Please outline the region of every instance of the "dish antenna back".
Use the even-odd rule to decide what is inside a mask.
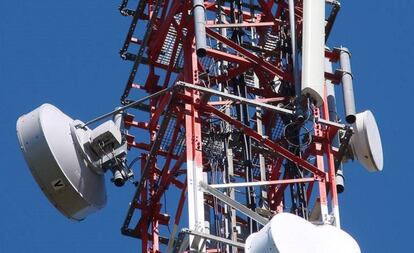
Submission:
[[[316,225],[298,216],[288,213],[281,213],[274,216],[268,224],[259,231],[250,235],[246,240],[245,253],[274,253],[287,252],[291,253],[310,252],[325,252],[348,253],[360,253],[361,251],[356,241],[346,232],[334,226],[327,224],[322,224]],[[298,237],[302,239],[301,244],[296,241]]]
[[[366,111],[356,114],[356,119],[353,125],[354,133],[350,140],[350,144],[351,150],[353,157],[359,161],[368,171],[373,172],[382,171],[383,167],[383,153],[380,135],[378,127],[375,119],[371,111],[367,110]]]
[[[114,181],[116,185],[121,185],[132,174],[124,169],[124,158],[126,154],[126,145],[122,145],[122,140],[120,130],[111,120],[104,123],[93,130],[83,126],[83,122],[71,118],[52,105],[44,104],[33,111],[20,117],[17,122],[17,134],[22,151],[30,170],[38,184],[51,203],[63,214],[71,219],[82,220],[92,213],[104,207],[106,203],[106,192],[104,180],[104,174],[109,168],[114,174]]]

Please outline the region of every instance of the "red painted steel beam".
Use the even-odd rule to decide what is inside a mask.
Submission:
[[[148,126],[150,128],[148,129],[152,129],[156,130],[158,121],[165,109],[167,107],[171,100],[172,94],[171,90],[170,92],[164,93],[166,94],[162,97],[160,102],[155,109],[155,110],[152,115]]]
[[[315,138],[314,143],[315,149],[316,165],[319,170],[324,171],[325,164],[324,161],[324,153],[323,144],[319,140],[323,141],[324,135],[323,137],[322,127],[320,124],[314,123]],[[318,182],[319,193],[319,197],[321,205],[321,206],[325,206],[327,207],[328,202],[327,195],[326,182]],[[313,116],[316,117],[321,117],[319,108],[314,108],[313,112]],[[327,176],[325,180],[329,180],[329,176]]]
[[[170,172],[166,166],[162,173],[160,177],[160,183],[159,181],[157,192],[153,195],[151,199],[151,203],[148,206],[148,210],[153,210],[159,202],[161,198],[165,192],[168,188],[168,187],[174,179],[176,173],[181,167],[184,162],[186,157],[185,152],[183,152],[180,157],[176,162],[173,168],[172,168]],[[155,214],[152,214],[151,217]]]
[[[206,28],[206,31],[207,35],[223,43],[232,48],[255,64],[255,68],[260,69],[264,71],[278,76],[284,80],[289,81],[293,80],[292,79],[291,74],[287,73],[280,69],[276,67],[272,64],[268,62],[244,48],[227,38],[219,34],[208,28]]]
[[[215,115],[225,121],[231,124],[237,128],[241,130],[247,135],[259,142],[274,150],[277,153],[301,167],[305,169],[314,174],[322,179],[326,179],[326,174],[313,165],[307,161],[299,157],[277,144],[267,138],[265,138],[261,135],[249,127],[213,107],[208,105],[204,105],[203,108],[207,111]]]
[[[273,0],[269,0],[267,3],[263,0],[258,0],[259,5],[262,7],[262,10],[265,15],[265,20],[270,20],[274,19],[274,16],[271,10],[273,6]],[[281,2],[280,0],[279,3]]]
[[[252,62],[242,57],[232,54],[221,51],[214,49],[209,48],[206,50],[207,56],[209,56],[216,59],[221,60],[227,61],[243,65],[248,65],[252,66],[253,65]]]
[[[124,120],[124,124],[127,129],[130,129],[128,128],[133,127],[147,130],[149,127],[148,128],[149,123],[148,122],[136,121],[132,121]],[[156,127],[159,128],[159,126]]]

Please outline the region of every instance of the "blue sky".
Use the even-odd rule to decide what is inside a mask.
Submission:
[[[117,11],[118,1],[53,1],[49,0],[39,1],[0,1],[0,105],[2,116],[0,123],[2,144],[0,150],[2,165],[2,179],[0,183],[0,252],[135,252],[139,251],[139,241],[120,235],[120,227],[133,192],[131,184],[119,189],[108,184],[108,203],[106,208],[80,223],[67,220],[50,205],[33,180],[20,152],[15,132],[15,122],[20,115],[28,112],[45,102],[52,103],[71,116],[85,121],[110,110],[117,105],[131,66],[119,58],[118,53],[130,22],[129,18],[121,17]],[[329,47],[344,45],[351,50],[357,106],[359,112],[369,108],[374,112],[381,131],[385,158],[384,172],[371,175],[356,163],[346,164],[346,191],[340,197],[341,216],[343,228],[355,237],[364,252],[413,252],[412,243],[414,222],[410,217],[410,212],[414,207],[412,200],[414,191],[409,181],[414,177],[414,165],[411,148],[414,139],[411,132],[413,122],[412,115],[412,60],[414,56],[414,44],[412,12],[414,1],[404,0],[392,2],[383,0],[367,0],[363,1],[343,1],[341,10],[329,41]]]

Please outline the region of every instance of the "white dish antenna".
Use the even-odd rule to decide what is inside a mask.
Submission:
[[[368,171],[373,172],[382,171],[383,167],[383,153],[381,140],[379,130],[375,119],[371,111],[368,110],[361,113],[356,114],[356,120],[353,126],[354,133],[350,140],[350,145],[354,158],[358,160]]]
[[[348,234],[344,231],[331,225],[315,225],[300,217],[289,213],[281,213],[274,216],[268,224],[259,231],[250,235],[246,240],[245,249],[246,253],[306,253],[329,253],[333,252],[338,253],[361,253],[360,249],[356,241]],[[297,238],[302,240],[298,243]]]
[[[112,121],[105,122],[94,130],[84,127],[79,127],[83,122],[71,118],[52,105],[44,104],[33,111],[20,117],[17,122],[17,134],[22,152],[32,174],[40,187],[51,203],[64,215],[75,220],[81,220],[106,205],[106,192],[103,174],[114,159],[119,159],[125,155],[121,143],[121,135],[119,130]],[[115,156],[105,159],[109,153],[113,154],[117,151]]]

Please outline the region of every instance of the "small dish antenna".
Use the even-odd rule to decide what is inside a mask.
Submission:
[[[22,152],[32,174],[40,187],[51,203],[64,215],[75,220],[82,220],[92,213],[104,207],[106,203],[106,192],[104,180],[104,173],[110,169],[115,177],[111,180],[117,185],[122,185],[132,174],[125,165],[126,145],[122,139],[120,130],[111,119],[92,130],[78,120],[74,120],[49,103],[43,105],[29,113],[20,117],[17,122],[17,134]]]
[[[354,134],[352,136],[350,140],[350,145],[352,154],[367,170],[371,172],[375,172],[382,171],[383,167],[383,153],[381,140],[379,130],[375,119],[371,111],[368,110],[361,113],[356,114],[356,119],[353,125]]]

